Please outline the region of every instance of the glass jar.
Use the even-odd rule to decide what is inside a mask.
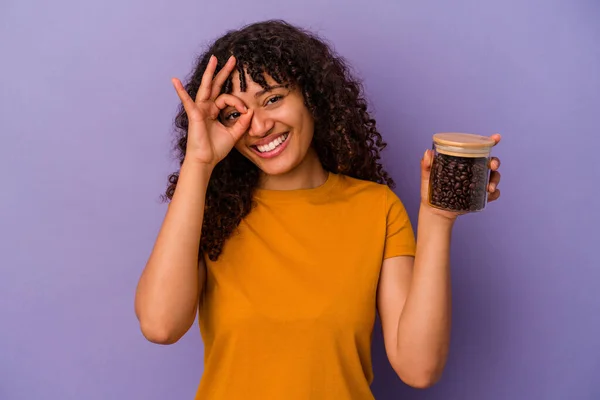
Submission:
[[[496,142],[488,137],[464,133],[438,133],[433,136],[433,158],[429,186],[429,204],[436,208],[458,212],[474,212],[483,210],[487,202],[487,189],[489,181],[489,167],[491,151]]]

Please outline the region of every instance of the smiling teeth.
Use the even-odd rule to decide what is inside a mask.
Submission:
[[[289,134],[290,133],[287,133],[280,136],[271,142],[265,145],[262,145],[256,146],[258,150],[262,153],[266,152],[271,151],[280,146],[287,138]]]

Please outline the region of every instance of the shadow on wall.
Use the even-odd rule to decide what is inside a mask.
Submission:
[[[392,369],[385,353],[380,321],[376,321],[373,338],[373,357],[374,379],[372,390],[377,400],[415,400],[419,399],[436,400],[460,399],[465,400],[485,398],[486,393],[477,393],[483,387],[505,387],[507,395],[518,392],[514,387],[518,382],[505,382],[499,371],[506,370],[498,365],[510,364],[508,347],[510,339],[508,322],[515,319],[516,315],[511,308],[510,295],[507,291],[509,278],[505,270],[488,268],[488,260],[493,260],[494,265],[504,265],[502,251],[498,249],[490,248],[481,214],[463,216],[457,223],[453,240],[452,256],[453,323],[450,352],[449,358],[442,378],[436,385],[425,390],[415,389],[403,383]]]

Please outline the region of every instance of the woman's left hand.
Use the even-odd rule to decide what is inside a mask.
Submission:
[[[433,158],[433,154],[432,150],[427,150],[421,160],[421,207],[425,207],[433,213],[447,218],[454,221],[459,215],[466,213],[464,212],[457,212],[442,210],[436,208],[429,205],[428,198],[429,182]],[[488,203],[497,200],[500,196],[500,190],[497,188],[499,184],[501,175],[498,170],[500,166],[500,160],[496,157],[491,157],[489,166],[491,170],[489,183],[487,189]],[[495,134],[490,137],[498,144],[501,139],[501,134]]]

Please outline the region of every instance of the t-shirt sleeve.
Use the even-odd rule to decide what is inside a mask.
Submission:
[[[386,238],[384,252],[384,259],[399,256],[414,256],[416,252],[416,242],[414,232],[408,215],[403,204],[396,194],[388,187],[386,187]]]

